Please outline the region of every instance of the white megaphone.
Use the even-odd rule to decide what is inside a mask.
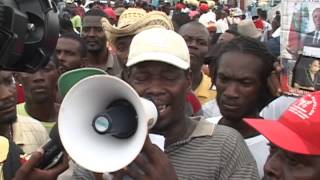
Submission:
[[[156,122],[158,114],[156,107],[151,101],[140,97],[133,88],[121,79],[107,75],[94,75],[83,79],[76,83],[66,94],[60,108],[58,122],[58,127],[62,143],[66,151],[75,162],[88,170],[101,173],[106,172],[113,172],[125,167],[133,161],[140,152],[144,144],[149,128],[153,127]]]

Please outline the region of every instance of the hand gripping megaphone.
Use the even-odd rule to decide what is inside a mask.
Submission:
[[[148,131],[156,122],[158,114],[156,107],[152,102],[139,96],[133,88],[121,79],[107,75],[92,75],[81,80],[71,87],[65,95],[60,108],[58,120],[58,127],[62,143],[66,151],[75,162],[81,166],[93,172],[113,172],[119,170],[132,162],[140,152],[144,144]]]

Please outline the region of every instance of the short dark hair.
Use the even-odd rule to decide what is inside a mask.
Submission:
[[[260,94],[260,98],[258,104],[258,109],[259,111],[263,109],[274,97],[273,97],[272,93],[268,87],[268,79],[272,72],[274,70],[273,65],[276,60],[276,57],[272,55],[266,46],[261,42],[255,39],[248,37],[240,36],[235,38],[229,42],[223,45],[219,50],[217,57],[217,62],[215,67],[214,68],[214,77],[217,78],[217,73],[221,59],[222,55],[228,52],[230,52],[234,51],[252,55],[258,57],[257,59],[261,60],[263,64],[263,68],[261,74],[260,73],[260,78],[262,86]]]
[[[60,36],[59,39],[62,38],[71,39],[77,41],[79,44],[79,49],[81,57],[86,57],[87,53],[87,48],[85,43],[83,39],[77,34],[73,32],[67,32],[69,33],[65,33]]]
[[[108,18],[107,14],[103,11],[102,10],[97,8],[94,8],[89,10],[85,13],[84,17],[89,16],[96,16]]]
[[[241,35],[236,31],[229,29],[224,32],[234,35],[236,37]]]
[[[59,17],[60,33],[62,33],[62,30],[66,30],[70,32],[74,32],[73,26],[71,20],[67,18]]]
[[[175,27],[175,31],[177,32],[180,28],[183,25],[188,23],[192,21],[187,13],[178,12],[178,13],[173,14],[172,19],[172,21]]]

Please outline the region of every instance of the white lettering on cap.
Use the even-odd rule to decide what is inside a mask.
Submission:
[[[291,106],[288,110],[294,114],[298,116],[303,120],[309,119],[311,115],[312,116],[314,114],[317,107],[317,102],[315,97],[310,95],[305,96],[308,97],[312,98],[311,99],[307,99],[304,97],[298,100],[298,102]]]

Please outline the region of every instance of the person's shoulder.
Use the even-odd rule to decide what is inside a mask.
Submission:
[[[228,141],[229,140],[236,140],[240,138],[241,139],[243,139],[240,133],[234,129],[230,127],[222,125],[216,125],[215,130],[213,134],[213,136],[218,136]]]
[[[16,123],[20,126],[24,128],[24,129],[29,128],[40,130],[44,131],[45,133],[46,131],[44,127],[41,122],[32,118],[31,117],[18,115],[17,118],[17,119]]]

